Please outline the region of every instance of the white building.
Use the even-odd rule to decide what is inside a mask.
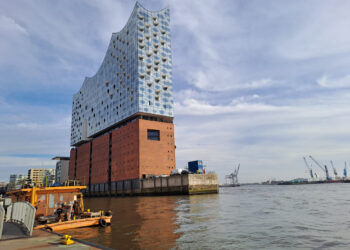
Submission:
[[[56,157],[55,157],[51,160],[57,160],[56,167],[56,171],[55,182],[58,183],[63,183],[69,179],[69,175],[68,177],[69,171],[69,162],[70,158],[68,157],[64,157],[58,156]]]
[[[80,90],[75,94],[73,99],[71,133],[71,145],[76,146],[98,135],[122,122],[147,114],[160,120],[164,119],[173,121],[173,102],[172,65],[170,35],[170,12],[168,8],[155,12],[147,10],[137,3],[125,27],[119,32],[113,33],[105,56],[101,66],[96,74],[91,77],[86,77]]]

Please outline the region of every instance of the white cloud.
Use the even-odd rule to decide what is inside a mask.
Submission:
[[[350,25],[350,19],[348,14],[348,10],[350,7],[350,2],[345,0],[346,1],[338,1],[337,4],[327,1],[318,1],[310,5],[310,2],[304,2],[304,6],[297,11],[297,17],[294,17],[295,21],[290,27],[284,27],[289,30],[283,40],[278,41],[277,47],[280,54],[284,57],[292,59],[301,60],[337,55],[350,52],[350,34],[346,31]]]
[[[350,86],[350,75],[342,76],[344,77],[334,78],[330,78],[329,76],[325,75],[323,76],[317,80],[318,85],[325,88],[349,88]]]
[[[198,89],[206,91],[220,91],[237,90],[246,89],[250,90],[266,88],[274,86],[281,84],[269,78],[265,78],[257,80],[253,80],[249,82],[238,83],[235,79],[235,73],[231,70],[225,69],[225,66],[216,66],[213,64],[208,68],[204,68],[207,66],[203,66],[204,70],[201,69],[196,72],[190,71],[188,72],[188,76],[189,82],[193,83]]]
[[[214,1],[173,1],[169,4],[172,10],[172,24],[176,33],[176,40],[184,42],[177,44],[173,44],[174,51],[180,52],[174,55],[174,61],[175,69],[179,70],[180,74],[184,76],[188,83],[192,84],[200,89],[218,91],[228,89],[237,79],[234,67],[232,67],[227,52],[231,49],[235,39],[233,34],[240,30],[232,14],[236,7],[234,2],[223,2],[221,6],[229,4],[230,11],[224,8],[218,7],[218,3]]]
[[[259,80],[255,80],[251,82],[242,84],[241,86],[237,86],[237,88],[242,88],[255,89],[269,87],[273,85],[277,85],[271,79],[267,78]]]
[[[213,105],[209,103],[204,101],[200,101],[193,98],[191,98],[183,101],[182,103],[178,102],[175,103],[175,111],[177,115],[197,115],[201,116],[210,115],[226,114],[235,113],[260,112],[268,112],[288,109],[288,107],[281,107],[269,105],[262,103],[238,102],[238,100],[233,100],[230,104],[226,105]]]
[[[27,30],[16,22],[15,20],[9,17],[2,15],[0,17],[0,34],[2,35],[6,35],[9,33],[19,33],[27,36],[28,34]]]
[[[259,95],[255,94],[247,96],[241,96],[237,98],[234,98],[231,102],[231,104],[236,105],[234,104],[244,103],[260,99],[261,97]]]

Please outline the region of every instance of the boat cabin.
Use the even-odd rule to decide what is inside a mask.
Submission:
[[[12,198],[12,202],[25,201],[30,202],[36,209],[36,218],[40,216],[47,216],[54,215],[57,209],[61,208],[63,206],[68,205],[75,206],[79,207],[79,210],[84,211],[83,198],[81,191],[82,189],[86,189],[86,186],[62,186],[58,187],[53,187],[27,188],[16,190],[11,191],[6,193]]]

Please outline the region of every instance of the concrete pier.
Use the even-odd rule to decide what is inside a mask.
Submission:
[[[0,249],[14,250],[35,249],[76,249],[88,250],[103,249],[109,249],[109,248],[101,246],[91,243],[80,240],[74,239],[75,243],[71,245],[61,245],[61,235],[53,233],[42,231],[44,230],[33,230],[33,237],[28,237],[5,240],[0,240]]]
[[[113,182],[109,184],[107,183],[96,184],[90,185],[85,192],[85,196],[111,196],[134,195],[172,195],[181,194],[188,195],[199,194],[218,193],[218,179],[216,174],[188,174],[184,175],[177,175],[162,177],[156,177],[145,179],[136,179]]]

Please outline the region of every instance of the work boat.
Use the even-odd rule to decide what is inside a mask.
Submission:
[[[6,194],[11,197],[12,202],[25,201],[30,202],[36,209],[36,216],[35,214],[36,224],[35,229],[45,228],[51,231],[56,231],[69,229],[99,225],[99,226],[104,227],[111,223],[112,215],[111,211],[104,211],[92,212],[88,209],[84,210],[83,194],[80,191],[87,188],[84,186],[60,186],[58,187],[33,187],[10,191]]]

